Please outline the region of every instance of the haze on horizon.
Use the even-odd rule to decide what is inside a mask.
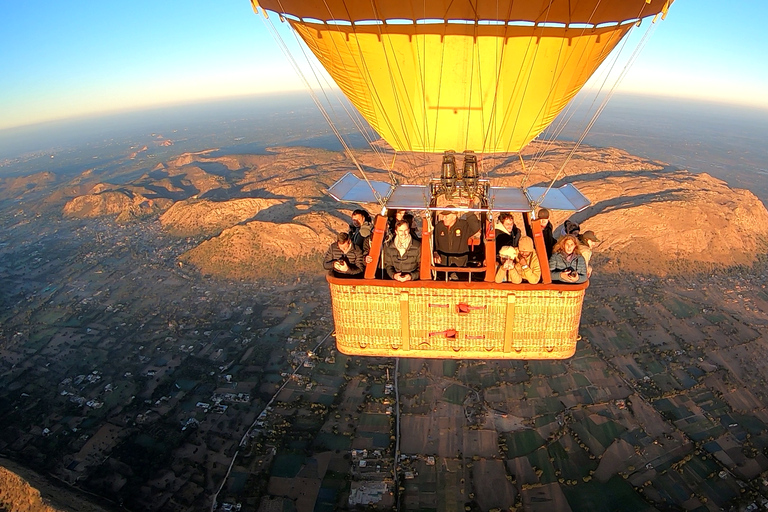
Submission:
[[[129,154],[146,145],[155,148],[132,162],[131,167],[151,168],[171,156],[214,148],[230,154],[262,154],[271,146],[304,146],[342,152],[342,147],[307,94],[300,92],[255,96],[152,109],[73,120],[44,123],[0,132],[0,178],[26,175],[50,170],[59,175],[71,175],[90,170],[100,173],[121,162]],[[764,137],[768,130],[768,116],[757,110],[741,106],[626,94],[615,94],[583,141],[587,146],[612,147],[696,173],[705,172],[724,180],[732,187],[749,189],[768,205],[768,146]],[[355,150],[368,148],[368,143],[348,118],[340,114],[334,121],[349,146]],[[561,140],[578,140],[591,115],[584,115],[577,109],[573,120],[556,137]],[[173,145],[158,148],[156,142],[159,137],[171,140]],[[548,130],[544,132],[544,141],[552,137]]]
[[[160,4],[144,1],[125,4],[66,5],[54,2],[9,5],[0,28],[0,45],[6,50],[0,75],[0,130],[5,131],[42,122],[281,91],[302,91],[302,84],[264,25],[245,0],[191,5],[177,0]],[[768,67],[759,64],[768,50],[768,37],[761,23],[768,15],[768,5],[754,1],[725,6],[715,0],[676,0],[664,21],[659,20],[652,30],[652,36],[619,88],[619,92],[702,100],[751,106],[768,111]],[[628,47],[634,47],[647,29],[648,20],[633,35]],[[295,43],[286,26],[273,20],[288,44]]]

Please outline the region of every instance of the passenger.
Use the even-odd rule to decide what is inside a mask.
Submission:
[[[520,239],[518,248],[507,246],[503,247],[500,252],[501,264],[496,274],[495,282],[499,283],[510,282],[514,284],[519,284],[523,281],[533,284],[537,284],[541,278],[541,270],[539,261],[534,249],[533,241],[530,237],[524,236]]]
[[[554,233],[555,238],[558,239],[564,236],[569,234],[574,236],[579,237],[580,233],[580,225],[574,222],[569,219],[567,219]]]
[[[502,247],[508,246],[517,247],[521,235],[521,231],[515,224],[513,215],[510,213],[501,213],[495,226],[495,235],[497,256],[499,255]]]
[[[551,258],[553,253],[553,249],[556,242],[552,232],[552,225],[549,219],[551,213],[545,208],[541,208],[538,212],[536,218],[540,220],[543,238],[547,253],[547,257]],[[524,214],[523,218],[527,236],[533,237],[532,231],[528,218]]]
[[[401,220],[405,220],[409,222],[412,237],[420,240],[415,224],[415,219],[413,215],[406,210],[397,210],[394,216],[388,219],[387,232],[385,243],[389,243],[394,239],[396,223]]]
[[[457,212],[445,210],[438,214],[439,220],[435,227],[435,249],[433,253],[433,261],[434,265],[466,267],[470,251],[468,241],[479,231],[481,226],[480,221],[474,213],[469,213],[466,218],[460,219]],[[458,280],[458,276],[454,273],[450,273],[450,280]],[[446,208],[457,208],[452,205],[447,205]]]
[[[410,225],[406,219],[397,221],[395,229],[395,238],[385,246],[385,262],[387,275],[392,279],[402,282],[419,279],[420,255],[420,242],[411,235],[411,230]]]
[[[387,231],[385,240],[385,244],[387,244],[393,240],[395,236],[395,226],[398,221],[402,220],[407,212],[406,210],[396,210],[394,216],[389,216],[387,224]]]
[[[419,236],[419,232],[414,215],[410,213],[405,213],[402,218],[408,222],[410,229],[410,233],[413,238],[421,241],[421,237]]]
[[[578,239],[572,235],[565,235],[557,241],[553,249],[553,254],[549,261],[552,281],[559,281],[567,283],[584,283],[587,279],[587,266],[583,256],[579,252]]]
[[[372,246],[373,238],[372,234],[364,238],[362,249],[364,259],[365,267],[373,262],[373,257],[369,254]],[[379,278],[383,278],[383,268],[380,264],[377,272]],[[373,222],[369,222],[371,229],[371,233],[373,233]],[[383,242],[386,243],[386,238]],[[378,271],[381,270],[381,272]]]
[[[325,254],[323,268],[333,272],[334,277],[356,277],[363,272],[364,264],[364,259],[361,250],[353,244],[349,237],[348,233],[340,232],[337,236],[337,241],[332,243]]]
[[[363,251],[364,257],[370,248],[370,241],[367,245],[365,240],[369,240],[373,232],[373,226],[370,214],[365,209],[357,209],[352,212],[351,218],[352,222],[349,227],[349,237],[354,245]]]
[[[592,267],[590,263],[593,250],[600,242],[600,241],[592,230],[586,231],[578,237],[580,242],[579,248],[580,254],[584,257],[587,267],[587,273],[589,279],[592,273]]]

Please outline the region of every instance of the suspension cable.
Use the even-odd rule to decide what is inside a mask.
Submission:
[[[571,150],[555,176],[551,181],[542,195],[535,201],[536,205],[540,205],[544,198],[554,184],[564,171],[566,166],[570,161],[595,123],[609,101],[615,92],[618,86],[634,63],[642,50],[645,46],[656,26],[656,23],[650,23],[640,42],[635,49],[619,75],[588,124]],[[638,24],[643,20],[638,20]]]
[[[311,85],[307,77],[294,58],[283,39],[272,22],[265,16],[266,21],[265,24],[269,30],[294,69],[303,81],[312,99],[329,125],[331,129],[342,145],[345,153],[352,161],[361,174],[371,190],[377,202],[383,207],[385,203],[384,200],[376,190],[362,167],[347,143],[335,125],[332,119],[318,97]],[[298,34],[292,29],[294,35],[304,56],[309,64],[317,82],[321,83],[302,44],[299,40]],[[321,90],[330,104],[330,101],[321,86]]]
[[[359,72],[368,80],[362,80],[366,86],[371,99],[378,106],[379,110],[382,114],[382,122],[386,124],[389,128],[390,132],[399,146],[411,147],[411,142],[405,132],[406,138],[405,144],[400,139],[397,130],[393,129],[393,119],[387,115],[387,111],[384,107],[379,92],[371,79],[371,73],[369,69],[358,37],[355,37],[356,47],[353,49],[347,37],[347,50],[351,56],[355,50],[357,54],[360,62]],[[390,64],[390,60],[385,43],[385,38],[380,25],[387,23],[383,21],[375,25],[378,32],[378,38],[382,45],[382,51],[388,68],[392,69]],[[404,124],[403,102],[399,101],[395,101],[401,128]],[[385,163],[383,166],[387,170],[391,183],[395,185],[398,181],[393,172],[394,164],[388,168]],[[389,74],[390,84],[394,97],[397,98],[398,92],[394,78],[394,73]],[[370,0],[372,12],[376,13],[378,11],[376,7],[375,0]],[[342,2],[346,10],[347,17],[351,18],[346,2]],[[355,34],[357,25],[352,21],[352,29]],[[327,9],[330,10],[324,0]],[[400,75],[402,78],[402,71]]]
[[[532,159],[532,165],[530,171],[531,172],[549,150],[554,142],[554,138],[550,138],[550,140],[535,152]],[[588,45],[582,45],[582,49],[579,56],[576,60],[577,64],[583,62],[587,54]],[[600,0],[595,5],[587,20],[587,24],[592,24],[593,19],[599,7],[602,0]],[[562,73],[564,73],[565,67],[573,57],[569,55],[566,61],[560,76],[556,77],[553,83],[555,83],[562,77]],[[582,37],[586,34],[587,26],[585,25],[577,37]],[[554,90],[554,85],[548,93],[547,100],[549,100]],[[567,110],[571,109],[571,101],[566,109]],[[564,127],[565,123],[559,123]],[[557,57],[559,62],[560,53]],[[545,107],[542,104],[542,109]],[[562,52],[562,45],[561,47],[561,54]],[[539,113],[541,115],[541,109]],[[527,181],[527,175],[525,181]]]
[[[383,150],[373,143],[373,138],[368,136],[368,132],[363,127],[367,123],[360,118],[359,110],[353,108],[354,114],[348,110],[344,101],[338,101],[342,106],[349,117],[353,122],[360,133],[362,134],[369,146],[378,157],[383,168],[386,168],[386,162],[384,158]],[[338,56],[341,57],[341,53],[334,38],[330,38]],[[324,1],[330,19],[335,19],[335,17],[329,6]],[[347,42],[347,49],[351,56],[352,53]],[[326,77],[326,74],[321,73],[320,75]],[[373,94],[370,90],[370,85],[368,85],[369,92]],[[329,89],[334,89],[329,84]],[[354,32],[354,25],[352,25],[352,29]],[[340,59],[342,63],[345,60]],[[344,38],[348,41],[349,38]]]

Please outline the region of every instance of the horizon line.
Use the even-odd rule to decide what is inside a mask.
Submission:
[[[0,136],[9,135],[15,130],[32,130],[60,124],[92,121],[125,115],[137,114],[186,106],[212,104],[222,102],[238,101],[275,96],[288,97],[303,94],[307,100],[312,99],[306,89],[296,89],[283,91],[267,91],[244,95],[226,96],[215,96],[204,98],[160,104],[149,104],[130,109],[124,108],[95,112],[74,116],[54,118],[37,122],[0,127]],[[686,96],[664,93],[628,91],[617,91],[612,97],[649,97],[670,100],[679,100],[694,103],[713,104],[723,106],[758,109],[768,113],[768,105],[756,104],[718,98],[707,98]],[[591,90],[584,89],[578,93],[589,93]],[[609,100],[608,106],[614,101]]]

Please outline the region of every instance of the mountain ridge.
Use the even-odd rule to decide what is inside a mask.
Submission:
[[[259,268],[274,266],[265,260],[288,262],[324,252],[337,230],[345,230],[351,206],[338,205],[323,190],[357,166],[344,154],[302,147],[276,148],[263,155],[216,155],[214,150],[182,154],[131,182],[117,186],[100,182],[87,194],[69,200],[62,211],[74,217],[114,216],[120,222],[145,219],[157,213],[163,230],[171,236],[198,236],[206,239],[179,259],[208,274],[249,279],[264,277]],[[729,187],[725,182],[706,174],[695,174],[616,149],[580,147],[575,153],[570,143],[533,144],[518,159],[503,155],[486,155],[481,162],[482,174],[498,186],[543,185],[573,183],[593,202],[587,209],[569,216],[585,230],[594,230],[603,242],[596,252],[595,265],[610,271],[630,271],[663,274],[706,266],[750,265],[768,245],[768,212],[758,198],[749,191]],[[389,182],[390,174],[402,182],[427,183],[431,171],[438,172],[441,155],[403,155],[387,169],[385,154],[379,151],[361,151],[356,161],[370,179]],[[567,212],[552,212],[552,223],[557,226],[569,217]],[[301,216],[314,213],[314,220],[302,229]],[[286,272],[302,269],[303,264],[281,264]],[[373,212],[378,210],[378,205],[363,205]],[[266,251],[261,257],[255,247]]]

